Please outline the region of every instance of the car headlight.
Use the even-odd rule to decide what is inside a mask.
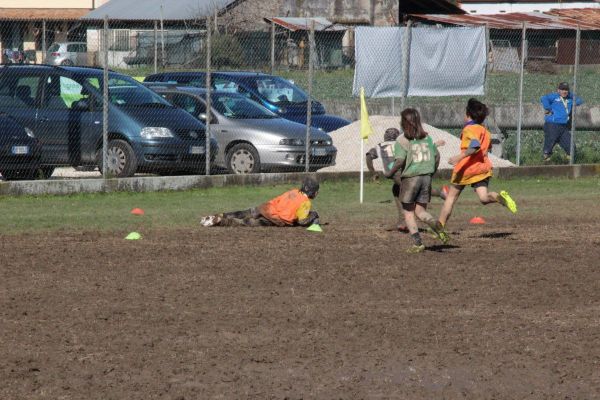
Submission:
[[[33,132],[30,128],[26,127],[24,127],[24,129],[27,135],[32,138],[35,138],[35,136]]]
[[[279,143],[281,144],[279,145],[296,146],[304,146],[304,142],[305,143],[303,139],[281,139]]]
[[[169,128],[163,127],[146,127],[141,130],[140,135],[141,137],[146,139],[161,138],[173,137],[173,134]]]
[[[332,145],[332,140],[330,139],[326,140],[325,141],[325,145],[330,146]]]

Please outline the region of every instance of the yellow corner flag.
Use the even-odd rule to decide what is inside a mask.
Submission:
[[[368,110],[367,112],[366,102],[364,94],[364,87],[361,87],[360,90],[360,134],[362,139],[368,139],[369,135],[373,133],[373,129],[369,121]]]

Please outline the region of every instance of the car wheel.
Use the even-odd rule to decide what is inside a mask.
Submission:
[[[23,169],[17,170],[5,170],[1,171],[3,178],[8,181],[11,180],[33,180],[36,176],[37,170]]]
[[[256,173],[260,172],[260,159],[257,151],[251,144],[241,143],[232,147],[227,154],[227,167],[230,174],[243,174]]]
[[[120,178],[133,176],[137,169],[137,160],[133,150],[130,144],[123,140],[112,140],[108,142],[107,155],[107,176],[116,177]],[[102,148],[97,153],[97,163],[101,174],[103,170],[103,165]]]
[[[63,66],[72,66],[73,64],[73,62],[72,61],[67,59],[67,60],[62,61],[61,64]]]

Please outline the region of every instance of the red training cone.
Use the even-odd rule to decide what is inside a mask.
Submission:
[[[131,214],[136,215],[144,215],[144,210],[140,208],[135,208],[131,210]]]
[[[471,224],[484,224],[486,223],[484,219],[481,217],[473,217],[470,221]]]
[[[449,192],[449,189],[448,185],[443,185],[442,190],[443,193],[447,196]]]

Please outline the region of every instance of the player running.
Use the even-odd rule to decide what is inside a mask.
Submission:
[[[224,213],[206,216],[201,219],[200,224],[205,227],[218,226],[309,226],[313,224],[319,224],[319,217],[317,212],[311,210],[311,200],[317,196],[319,189],[319,183],[314,179],[307,176],[304,180],[300,189],[293,189],[286,192],[279,196],[256,207],[245,210]]]
[[[374,147],[369,150],[366,154],[366,161],[367,167],[373,177],[374,180],[378,180],[380,176],[373,166],[373,160],[380,158],[383,170],[383,175],[389,178],[394,179],[394,183],[392,187],[392,193],[396,206],[398,214],[398,221],[396,227],[397,230],[403,232],[409,232],[404,222],[402,203],[399,198],[400,192],[400,185],[401,179],[400,174],[388,175],[395,162],[394,153],[394,149],[397,139],[400,135],[400,131],[395,128],[388,128],[384,134],[384,141],[379,143]],[[440,190],[436,189],[431,189],[431,195],[445,199],[449,187],[445,186]],[[441,146],[446,143],[442,140],[435,142],[436,146]]]
[[[444,228],[465,185],[471,185],[482,204],[498,203],[506,207],[513,213],[517,212],[516,203],[506,191],[497,192],[488,192],[488,187],[492,174],[492,165],[488,157],[488,153],[491,143],[491,133],[482,125],[489,112],[487,106],[472,97],[468,102],[466,109],[465,124],[461,134],[461,150],[459,154],[450,158],[449,163],[454,166],[449,192],[441,210],[439,218],[439,222]]]
[[[431,138],[421,125],[419,112],[415,109],[407,108],[401,112],[401,125],[404,135],[398,139],[394,149],[395,161],[389,172],[389,176],[400,175],[400,190],[399,199],[402,205],[405,222],[410,234],[414,241],[414,245],[407,249],[407,253],[419,253],[425,250],[417,225],[417,218],[431,227],[438,237],[443,237],[445,233],[440,225],[426,210],[431,198],[431,186],[432,176],[439,166],[440,156],[436,146]]]

